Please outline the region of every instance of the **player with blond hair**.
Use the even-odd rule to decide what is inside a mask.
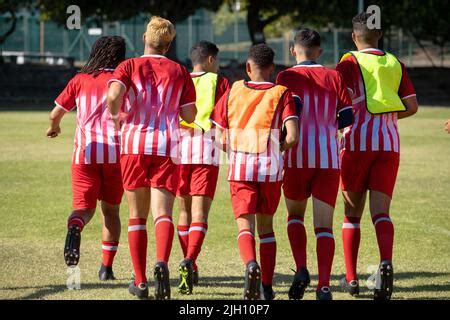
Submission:
[[[196,95],[194,85],[186,68],[164,56],[167,52],[176,34],[173,24],[168,20],[154,16],[148,24],[147,29],[143,36],[145,47],[143,56],[127,60],[119,65],[109,83],[108,100],[109,109],[117,127],[121,126],[121,166],[125,192],[130,211],[128,238],[135,278],[129,287],[129,292],[139,298],[148,298],[148,289],[146,273],[147,243],[147,231],[146,227],[149,210],[152,210],[156,242],[156,263],[154,269],[155,299],[170,299],[170,288],[168,263],[174,235],[174,227],[172,221],[172,212],[178,181],[178,168],[174,162],[179,160],[178,144],[179,140],[179,116],[188,123],[192,122],[196,115]],[[121,120],[119,114],[126,94],[128,102],[123,106],[126,116]]]

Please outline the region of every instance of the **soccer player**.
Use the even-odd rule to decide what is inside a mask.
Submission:
[[[184,67],[164,56],[176,34],[175,28],[171,22],[160,17],[153,16],[143,36],[145,47],[143,56],[127,60],[119,65],[109,83],[108,106],[117,127],[120,126],[119,112],[126,92],[129,101],[124,110],[127,115],[121,127],[121,157],[120,161],[125,192],[130,211],[128,238],[135,278],[129,286],[129,292],[139,298],[148,298],[148,289],[146,273],[147,243],[147,232],[146,225],[150,207],[153,215],[156,241],[156,262],[154,270],[155,292],[155,299],[170,299],[170,289],[168,264],[174,233],[172,218],[173,205],[178,182],[178,167],[173,161],[178,161],[179,125],[179,116],[189,124],[194,120],[196,114],[195,99],[195,89],[189,73]]]
[[[101,267],[99,271],[99,280],[115,280],[112,268],[113,261],[118,247],[121,227],[119,213],[119,208],[123,193],[122,182],[119,160],[119,132],[115,128],[106,105],[107,83],[112,77],[114,68],[125,59],[125,42],[123,38],[116,36],[106,36],[100,38],[94,43],[88,61],[78,74],[72,78],[60,95],[55,100],[56,107],[50,112],[50,125],[47,131],[48,138],[55,138],[61,133],[60,123],[65,113],[77,108],[77,126],[75,135],[73,156],[71,169],[72,177],[73,211],[68,220],[68,230],[64,250],[64,258],[67,266],[74,266],[78,264],[80,256],[80,249],[81,233],[86,224],[93,218],[97,204],[97,200],[101,200],[101,209],[103,222],[102,237],[102,246],[103,254]]]
[[[445,124],[445,128],[446,132],[450,134],[450,119],[448,120],[447,120]]]
[[[370,29],[366,23],[372,14],[362,13],[353,18],[353,30],[352,37],[358,51],[352,51],[344,55],[337,68],[342,74],[352,96],[355,119],[353,125],[344,130],[341,155],[341,185],[345,206],[345,214],[342,232],[346,271],[346,276],[341,284],[353,295],[360,293],[356,268],[360,237],[360,220],[364,209],[367,192],[369,190],[370,211],[375,229],[380,255],[379,273],[381,277],[381,286],[374,291],[374,298],[378,300],[390,299],[393,288],[393,272],[392,257],[394,234],[394,227],[390,217],[390,206],[399,165],[400,142],[397,121],[415,114],[419,109],[414,88],[404,65],[393,55],[377,48],[382,34],[382,30]]]
[[[277,209],[281,195],[281,185],[283,164],[281,151],[291,148],[298,140],[298,118],[293,98],[288,88],[269,82],[270,76],[274,69],[274,51],[265,44],[251,46],[246,64],[246,71],[252,81],[239,81],[234,83],[230,91],[222,97],[214,109],[211,118],[218,128],[218,135],[226,129],[226,141],[230,162],[228,175],[233,209],[238,228],[238,245],[241,257],[246,267],[245,278],[244,299],[260,299],[261,279],[262,281],[264,299],[270,300],[274,298],[272,283],[276,259],[276,241],[273,229],[273,217]],[[257,261],[255,243],[255,223],[260,239],[260,267]],[[286,136],[280,147],[280,130],[283,124],[286,128]]]
[[[283,181],[283,188],[288,214],[288,222],[287,231],[296,266],[296,273],[289,294],[289,299],[302,299],[306,287],[310,281],[307,265],[306,247],[307,239],[304,223],[304,217],[308,200],[312,195],[314,225],[316,238],[316,248],[319,280],[316,291],[317,300],[332,300],[332,295],[330,289],[330,278],[335,246],[333,232],[333,216],[339,185],[339,178],[338,129],[350,125],[352,121],[351,99],[345,85],[342,77],[337,71],[326,68],[316,62],[322,53],[320,36],[315,30],[303,29],[296,33],[291,51],[298,64],[280,73],[277,78],[277,83],[290,89],[295,97],[300,100],[300,134],[299,143],[285,154],[285,169]]]
[[[219,50],[215,44],[205,41],[200,41],[191,48],[190,55],[193,66],[192,79],[196,89],[196,99],[197,115],[192,125],[182,121],[181,136],[181,152],[180,179],[177,194],[179,198],[180,213],[177,227],[179,239],[184,256],[184,260],[180,263],[180,284],[179,289],[182,294],[191,294],[193,285],[198,283],[198,268],[195,262],[200,252],[208,227],[208,215],[214,196],[218,179],[220,150],[216,148],[213,141],[214,137],[214,130],[211,126],[210,115],[215,105],[224,93],[229,90],[229,83],[227,79],[218,75],[219,67],[219,61],[218,56]]]

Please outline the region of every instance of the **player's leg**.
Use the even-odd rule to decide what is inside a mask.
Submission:
[[[183,258],[185,258],[187,254],[188,245],[189,241],[189,229],[191,222],[191,215],[192,197],[188,195],[180,195],[177,197],[178,199],[179,215],[177,227],[177,232],[179,241],[183,254]]]
[[[390,205],[398,171],[399,163],[399,154],[394,152],[380,152],[378,153],[370,174],[369,186],[370,192],[370,209],[373,223],[375,228],[380,255],[380,259],[379,274],[380,278],[379,285],[374,291],[374,298],[378,300],[383,300],[390,299],[393,289],[393,284],[394,272],[392,262],[392,257],[394,238],[394,227],[390,215]]]
[[[258,184],[254,182],[244,182],[230,181],[230,187],[231,199],[234,214],[238,229],[238,235],[237,239],[240,256],[243,262],[246,267],[245,272],[244,299],[249,300],[260,299],[261,270],[257,262],[256,253],[255,230],[255,216],[257,207],[258,195]]]
[[[256,257],[255,225],[255,214],[241,214],[236,220],[238,228],[238,245],[241,258],[246,267],[245,272],[244,297],[245,300],[256,300],[260,299],[261,274],[261,270]]]
[[[198,283],[198,269],[196,263],[197,258],[201,250],[202,245],[208,229],[208,214],[212,203],[212,199],[206,196],[192,196],[192,218],[189,230],[188,250],[185,258],[180,265],[180,276],[182,282],[180,285],[180,292],[191,294],[193,285]]]
[[[192,198],[190,195],[191,165],[187,164],[180,164],[179,167],[179,181],[177,189],[177,194],[179,211],[179,215],[177,227],[177,231],[178,237],[183,254],[183,258],[186,258],[189,240],[189,229],[191,222],[191,214]]]
[[[184,271],[183,274],[186,274],[186,270],[190,273],[191,263],[193,268],[192,275],[192,284],[198,284],[198,268],[196,262],[198,256],[201,250],[202,245],[208,229],[208,216],[215,193],[219,171],[219,167],[212,165],[200,165],[191,165],[189,192],[192,197],[191,214],[191,222],[189,232],[188,250],[187,251],[186,258],[180,267]],[[190,281],[188,281],[189,287],[191,287]]]
[[[260,261],[262,277],[263,294],[265,300],[273,300],[275,296],[272,286],[273,282],[273,277],[275,269],[276,261],[276,256],[277,248],[275,234],[273,228],[273,214],[256,214],[256,220],[257,230],[259,235],[260,241]]]
[[[359,295],[359,284],[357,274],[357,261],[360,242],[360,221],[364,210],[366,198],[366,192],[368,184],[368,178],[371,164],[373,160],[370,152],[350,152],[345,150],[341,152],[341,186],[345,209],[342,230],[342,234],[346,275],[341,281],[342,287],[352,295]]]
[[[358,255],[361,237],[360,226],[361,217],[362,217],[365,205],[367,192],[360,192],[342,191],[344,202],[344,207],[345,213],[342,228],[342,234],[344,255],[344,259],[346,270],[346,276],[341,281],[341,286],[352,295],[359,295],[359,282],[357,274],[357,269]]]
[[[147,230],[147,223],[150,207],[150,193],[148,179],[148,169],[150,164],[149,157],[142,155],[122,155],[120,161],[123,180],[123,186],[129,209],[128,236],[129,247],[134,273],[134,278],[129,287],[129,291],[131,294],[144,299],[148,297],[148,289],[146,273],[147,243],[148,245]]]
[[[313,206],[313,216],[316,239],[316,248],[318,271],[318,283],[316,291],[316,298],[319,300],[332,300],[332,296],[330,288],[330,281],[332,266],[335,250],[335,242],[333,232],[333,217],[339,186],[340,174],[339,170],[333,169],[317,169],[312,184]]]
[[[172,220],[172,214],[174,199],[174,194],[163,188],[151,188],[151,208],[153,215],[156,245],[156,262],[154,270],[155,286],[155,299],[170,299],[170,288],[168,263],[171,251],[174,234],[174,228]]]
[[[121,228],[121,224],[119,212],[120,205],[114,205],[110,204],[105,201],[101,201],[102,223],[102,263],[99,272],[99,279],[102,281],[111,280],[115,280],[114,274],[112,268],[114,258],[117,252],[120,238]]]
[[[121,224],[119,212],[121,200],[124,192],[120,164],[105,164],[101,165],[102,170],[102,185],[100,193],[101,207],[103,227],[102,230],[102,263],[99,272],[99,279],[102,281],[115,279],[112,267],[119,243],[121,230]]]
[[[310,277],[307,268],[307,235],[304,223],[304,217],[307,206],[308,199],[311,194],[311,180],[313,170],[305,169],[300,169],[286,168],[284,176],[283,187],[288,216],[287,231],[292,253],[295,261],[296,266],[295,275],[289,291],[289,299],[299,300],[303,298],[304,292],[310,281]]]
[[[94,215],[101,183],[99,173],[95,165],[77,165],[73,164],[71,167],[72,180],[73,210],[67,221],[67,232],[64,249],[64,257],[65,261],[68,266],[74,266],[78,264],[80,256],[81,233],[85,225],[91,220]]]
[[[260,240],[260,258],[262,277],[262,283],[264,299],[267,300],[273,300],[275,296],[272,286],[273,278],[276,262],[276,239],[273,227],[273,217],[277,210],[281,196],[282,183],[280,180],[279,182],[259,183],[259,189],[257,210],[258,214],[256,215],[257,221],[257,228]]]
[[[155,293],[155,299],[170,299],[171,294],[169,278],[168,261],[170,256],[174,234],[174,226],[172,220],[173,207],[179,179],[179,166],[175,165],[170,158],[153,156],[149,176],[151,187],[151,208],[154,222],[156,246],[156,263],[154,269]]]
[[[132,294],[140,298],[148,298],[148,289],[146,272],[147,252],[148,237],[147,234],[147,223],[150,207],[150,191],[148,187],[143,187],[132,190],[125,190],[125,193],[129,208],[130,214],[128,228],[128,237],[129,247],[134,273],[134,281],[130,284],[129,291]]]
[[[333,217],[334,207],[329,204],[314,197],[313,198],[313,213],[314,227],[316,238],[316,248],[318,271],[318,283],[316,291],[316,296],[318,300],[332,300],[332,297],[330,289],[330,281],[332,265],[335,251],[335,245],[333,233]]]

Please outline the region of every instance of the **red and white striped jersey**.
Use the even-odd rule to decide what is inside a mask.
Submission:
[[[197,129],[181,127],[180,131],[181,135],[181,164],[194,164],[219,165],[220,157],[220,149],[217,148],[214,143],[214,135],[215,129],[214,127],[210,130],[204,133],[202,129]],[[215,98],[215,105],[219,100],[230,88],[229,82],[226,78],[219,76],[217,82]],[[204,75],[206,73],[191,73],[192,78]],[[197,95],[202,94],[197,91]]]
[[[114,69],[105,69],[96,76],[88,74],[80,73],[70,80],[66,87],[56,99],[55,104],[66,111],[70,111],[77,107],[77,124],[74,142],[73,164],[87,164],[118,163],[120,154],[119,142],[120,136],[118,131],[114,129],[114,125],[106,105],[107,87],[107,83],[112,77]]]
[[[228,179],[230,181],[276,182],[282,180],[283,168],[283,157],[280,151],[280,134],[282,124],[289,119],[294,118],[298,118],[294,101],[291,93],[288,89],[280,101],[272,123],[270,138],[270,142],[265,152],[256,154],[237,152],[228,147],[228,158],[229,162]],[[227,110],[228,93],[221,98],[211,114],[211,120],[219,127],[223,129],[228,129]],[[257,90],[265,90],[273,87],[275,84],[268,82],[256,82],[248,81],[246,85]]]
[[[347,87],[353,94],[354,122],[352,126],[345,128],[341,144],[342,149],[353,151],[388,151],[399,152],[400,147],[400,143],[397,122],[397,113],[390,113],[375,115],[371,114],[366,108],[364,82],[356,59],[350,55],[338,64],[336,68],[343,76]],[[398,93],[400,98],[404,99],[415,96],[415,89],[407,73],[406,67],[402,64],[402,78]],[[378,49],[371,48],[359,51],[368,54],[382,55],[385,53]]]
[[[195,103],[196,98],[194,85],[186,68],[175,62],[161,55],[144,55],[140,57],[129,59],[121,63],[116,69],[110,83],[114,81],[121,83],[127,89],[127,97],[123,111],[128,114],[121,128],[121,154],[141,154],[163,156],[168,156],[178,160],[180,156],[179,151],[179,112],[181,108]]]
[[[283,85],[289,88],[294,96],[299,96],[302,105],[299,123],[300,134],[299,143],[285,153],[285,165],[290,168],[308,168],[339,169],[338,124],[337,118],[338,112],[351,107],[352,102],[342,77],[337,71],[330,69],[311,61],[307,61],[279,73],[277,80],[277,84]]]

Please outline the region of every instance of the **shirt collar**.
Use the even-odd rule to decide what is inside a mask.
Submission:
[[[363,53],[366,52],[374,51],[378,52],[383,53],[383,51],[377,48],[365,48],[367,49],[360,50],[358,51]]]
[[[153,54],[145,54],[140,57],[146,57],[161,58],[167,58],[163,55]]]

